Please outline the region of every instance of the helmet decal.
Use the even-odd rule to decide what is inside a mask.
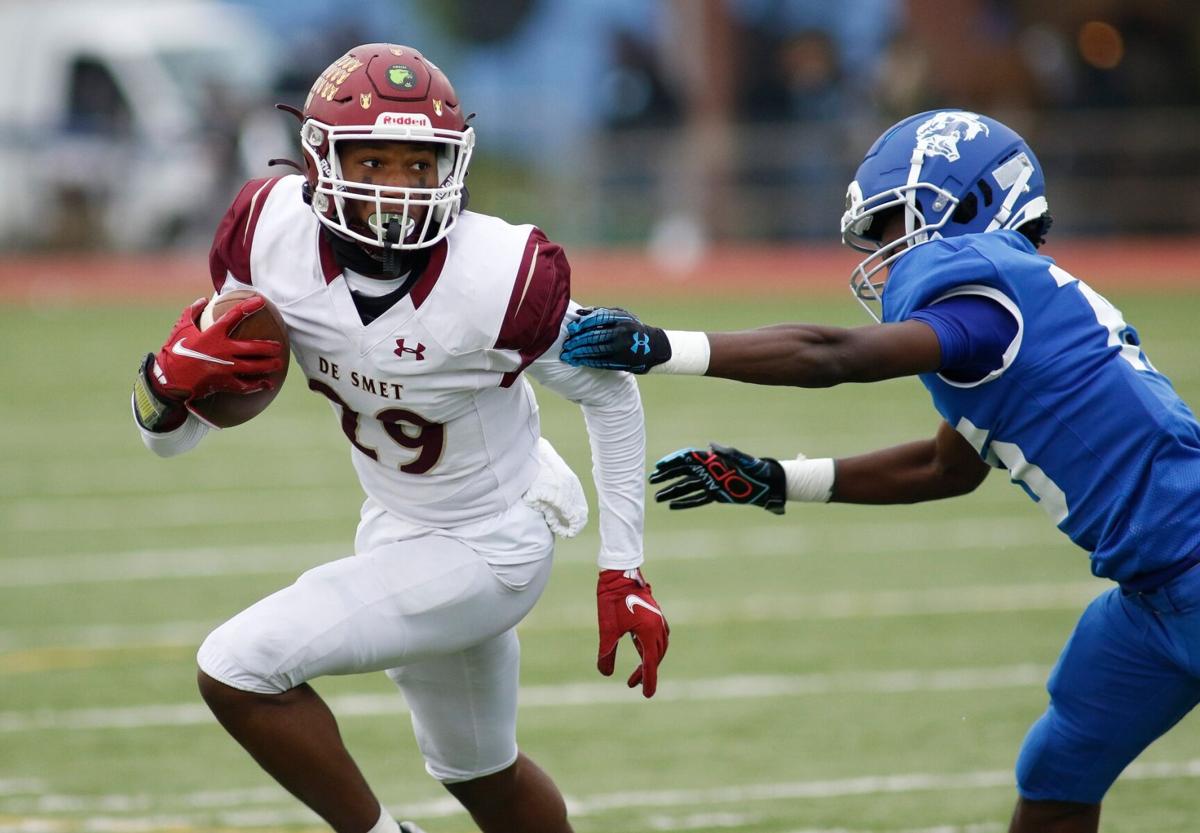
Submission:
[[[372,93],[360,93],[360,106],[364,109],[370,109],[372,101]]]
[[[389,83],[398,88],[407,90],[412,89],[416,86],[416,78],[413,72],[408,66],[400,64],[389,66],[387,74]]]
[[[980,116],[974,113],[963,111],[940,112],[920,125],[916,131],[916,147],[927,157],[938,155],[946,157],[950,162],[956,162],[960,157],[958,142],[973,140],[982,133],[986,137],[990,132],[989,127],[980,120]]]
[[[305,110],[309,107],[314,96],[318,96],[326,101],[332,101],[339,91],[341,85],[347,81],[351,74],[362,67],[364,63],[347,54],[335,62],[319,75],[312,87],[305,102]]]

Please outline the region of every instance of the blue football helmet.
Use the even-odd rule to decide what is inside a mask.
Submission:
[[[888,129],[870,148],[849,186],[841,224],[842,242],[869,255],[851,273],[851,290],[876,321],[880,319],[870,302],[880,305],[887,266],[909,249],[936,238],[1016,228],[1048,214],[1043,171],[1033,151],[1016,132],[994,119],[967,111],[943,110],[923,112],[905,119]],[[894,209],[903,210],[904,234],[893,241],[882,241],[879,215]]]

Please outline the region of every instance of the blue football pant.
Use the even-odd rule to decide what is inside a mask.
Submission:
[[[1027,734],[1017,762],[1018,791],[1025,799],[1099,803],[1115,779],[1147,746],[1177,723],[1200,701],[1200,570],[1197,566],[1153,593],[1127,594],[1117,587],[1094,599],[1083,614],[1049,678],[1050,706]]]

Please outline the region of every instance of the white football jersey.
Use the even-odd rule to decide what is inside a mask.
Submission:
[[[532,225],[516,226],[494,217],[464,211],[453,233],[433,249],[429,264],[410,292],[369,324],[362,323],[343,274],[301,194],[301,175],[251,181],[240,193],[219,229],[210,260],[213,282],[220,292],[249,286],[275,303],[287,324],[293,355],[310,388],[329,400],[340,427],[351,444],[353,462],[367,496],[397,516],[426,526],[456,526],[503,512],[528,489],[538,469],[539,422],[535,397],[520,372],[555,342],[569,299],[569,269],[561,250]]]

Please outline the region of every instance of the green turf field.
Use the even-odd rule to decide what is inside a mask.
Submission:
[[[579,833],[666,831],[990,833],[1003,830],[1013,801],[1012,764],[1025,729],[1044,707],[1043,679],[1084,603],[1106,585],[1090,578],[1086,561],[1000,473],[975,494],[949,503],[892,508],[790,506],[786,517],[724,506],[680,514],[649,508],[647,573],[674,627],[657,698],[647,702],[622,684],[634,652],[625,644],[614,680],[594,672],[594,528],[561,546],[552,586],[521,630],[524,653],[521,745],[554,775],[571,802]],[[360,498],[344,439],[324,402],[293,379],[269,411],[251,424],[215,435],[187,457],[163,461],[144,450],[129,420],[128,389],[139,354],[161,342],[177,312],[174,306],[146,310],[1,308],[0,565],[0,832],[319,830],[321,825],[270,781],[211,719],[194,690],[193,652],[208,629],[315,563],[348,553]],[[650,459],[682,445],[718,440],[761,453],[843,454],[930,434],[938,420],[915,380],[817,392],[750,388],[709,379],[644,378]],[[318,680],[370,780],[388,804],[434,833],[462,833],[475,828],[424,772],[397,694],[383,675]],[[1195,833],[1199,811],[1200,726],[1193,717],[1156,745],[1108,796],[1105,831]],[[792,318],[862,324],[862,314],[850,300],[626,302],[661,325],[717,330]],[[1194,405],[1200,402],[1192,297],[1113,297],[1142,332],[1149,355]],[[578,409],[542,392],[544,431],[580,473],[591,470]]]

